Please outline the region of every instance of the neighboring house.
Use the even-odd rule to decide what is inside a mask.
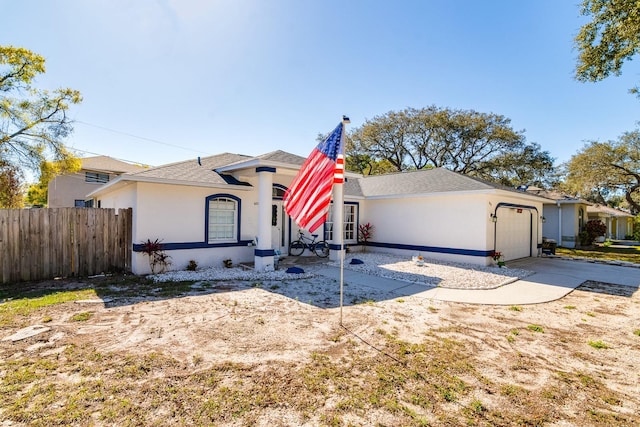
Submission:
[[[550,200],[544,202],[543,213],[544,221],[542,233],[544,238],[555,240],[558,246],[569,248],[574,248],[579,246],[579,234],[583,229],[587,221],[587,210],[590,203],[584,200],[570,196],[554,190],[545,190],[535,187],[528,187],[527,192]]]
[[[634,217],[630,213],[606,206],[595,204],[597,205],[588,206],[587,210],[588,220],[596,219],[602,221],[607,227],[607,238],[621,240],[633,235],[633,231]]]
[[[111,181],[117,177],[125,173],[130,173],[139,172],[145,169],[143,166],[136,165],[120,161],[107,156],[96,156],[81,159],[81,169],[77,173],[58,176],[51,180],[48,186],[48,207],[52,208],[65,207],[92,207],[91,200],[88,200],[86,196],[98,187]]]
[[[305,159],[281,150],[255,157],[228,153],[161,166],[115,178],[88,195],[103,208],[133,208],[132,238],[134,243],[132,269],[137,275],[150,272],[148,260],[140,251],[142,241],[160,239],[171,258],[173,269],[184,269],[192,259],[200,266],[221,266],[224,259],[231,259],[233,263],[254,262],[257,270],[272,270],[277,251],[286,254],[289,243],[297,238],[298,227],[284,212],[282,198]],[[419,253],[434,259],[487,265],[493,262],[491,256],[495,250],[502,252],[507,260],[538,255],[542,240],[542,212],[544,199],[525,192],[513,190],[439,168],[378,176],[364,176],[348,173],[344,188],[344,236],[346,245],[358,250],[358,225],[369,222],[374,225],[373,237],[368,243],[369,250],[400,253],[408,257]],[[319,238],[330,240],[332,257],[336,260],[340,247],[333,239],[332,211],[328,222],[318,230]]]

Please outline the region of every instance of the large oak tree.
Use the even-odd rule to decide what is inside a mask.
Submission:
[[[27,49],[10,46],[0,46],[0,164],[4,165],[0,173],[13,170],[11,179],[21,178],[21,174],[14,172],[29,169],[37,172],[43,161],[61,161],[65,162],[75,156],[66,148],[63,142],[72,130],[71,122],[67,114],[70,105],[81,103],[81,95],[77,90],[62,88],[52,91],[37,89],[33,86],[35,77],[45,72],[45,58]],[[10,199],[3,196],[0,200]],[[2,186],[0,193],[6,187]]]
[[[553,158],[537,144],[527,143],[522,131],[513,130],[508,119],[500,115],[469,110],[454,110],[431,106],[422,109],[410,108],[400,111],[392,111],[367,121],[360,127],[353,130],[347,143],[347,167],[360,173],[371,174],[439,167],[512,186],[524,184],[545,185],[553,173]]]
[[[576,78],[580,81],[589,81],[594,82],[602,80],[613,74],[620,75],[623,64],[634,57],[640,48],[640,2],[636,0],[583,0],[581,11],[583,15],[591,17],[591,21],[582,26],[575,39],[575,46],[579,53],[576,71]],[[637,87],[631,91],[638,93]]]
[[[594,199],[602,204],[610,194],[622,193],[630,209],[634,215],[640,213],[640,131],[626,132],[616,141],[599,142],[595,141],[590,142],[580,151],[571,158],[567,165],[567,173],[566,185],[568,189],[586,198]]]

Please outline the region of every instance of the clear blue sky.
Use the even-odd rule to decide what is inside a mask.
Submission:
[[[627,63],[621,77],[612,77],[600,83],[579,83],[573,79],[576,54],[572,40],[585,18],[579,15],[579,0],[421,0],[409,1],[341,0],[51,0],[4,0],[0,17],[0,44],[26,47],[46,57],[47,73],[36,81],[41,88],[71,87],[82,91],[84,102],[69,113],[77,121],[68,145],[79,150],[154,165],[225,152],[256,155],[280,149],[307,157],[316,143],[316,134],[331,131],[344,113],[350,116],[353,126],[392,110],[433,105],[501,114],[511,119],[514,130],[524,130],[528,141],[538,143],[560,162],[566,161],[589,140],[616,139],[621,133],[635,129],[639,118],[640,100],[627,92],[640,78],[638,63]],[[147,139],[182,147],[163,145]]]

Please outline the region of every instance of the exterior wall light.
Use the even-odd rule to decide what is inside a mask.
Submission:
[[[540,217],[542,223],[545,223],[546,222],[546,218],[543,216]]]
[[[490,214],[491,220],[491,221],[495,223],[496,221],[497,223],[497,215],[494,214]]]

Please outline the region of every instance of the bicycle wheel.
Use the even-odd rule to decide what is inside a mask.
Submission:
[[[320,257],[324,258],[329,256],[329,244],[325,241],[321,241],[316,243],[314,247],[314,251],[318,257]]]
[[[294,256],[301,256],[305,249],[305,245],[302,241],[298,240],[299,241],[294,241],[290,243],[289,250],[289,255]]]

